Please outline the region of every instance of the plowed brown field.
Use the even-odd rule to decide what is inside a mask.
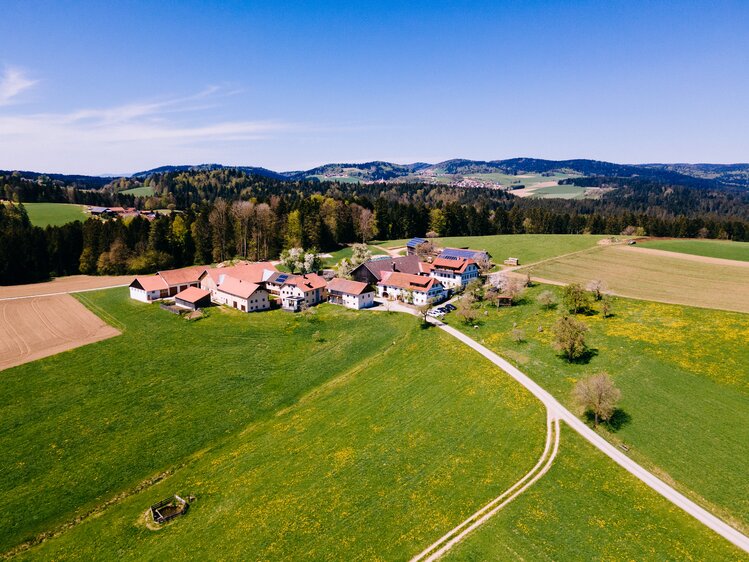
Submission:
[[[45,357],[117,335],[121,332],[107,324],[87,309],[73,297],[67,294],[0,301],[0,370]]]

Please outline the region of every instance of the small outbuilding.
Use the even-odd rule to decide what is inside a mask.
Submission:
[[[211,299],[211,292],[195,287],[190,287],[174,295],[175,305],[190,310],[195,310],[210,305]]]

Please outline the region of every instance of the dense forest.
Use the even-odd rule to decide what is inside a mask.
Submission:
[[[74,273],[99,274],[141,273],[163,268],[217,262],[239,256],[255,260],[276,258],[283,249],[299,246],[307,249],[330,250],[355,241],[406,238],[431,232],[443,236],[531,233],[616,234],[626,231],[658,236],[718,238],[749,241],[749,192],[667,184],[643,178],[588,177],[571,180],[580,185],[609,187],[599,200],[521,199],[499,190],[413,184],[349,184],[329,182],[279,180],[232,169],[159,172],[144,179],[118,179],[99,189],[86,189],[72,183],[44,176],[29,178],[14,174],[0,175],[0,193],[9,203],[0,206],[0,284],[23,283]],[[43,201],[129,206],[169,210],[150,221],[140,216],[126,221],[91,219],[58,227],[41,228],[32,226],[21,203]],[[133,186],[152,186],[154,196],[136,198],[119,192]]]

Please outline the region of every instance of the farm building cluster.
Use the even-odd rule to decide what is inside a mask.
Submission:
[[[245,312],[256,312],[278,307],[295,313],[324,302],[328,302],[356,310],[375,306],[376,298],[398,300],[419,306],[439,302],[480,276],[479,259],[489,259],[488,253],[470,250],[446,249],[428,263],[414,253],[399,257],[379,256],[352,269],[349,279],[335,277],[328,279],[315,273],[293,274],[279,271],[272,262],[241,263],[223,267],[197,266],[174,270],[161,271],[154,275],[137,276],[129,286],[131,298],[148,303],[167,299],[173,300],[175,306],[189,310],[195,310],[211,304],[223,305]]]

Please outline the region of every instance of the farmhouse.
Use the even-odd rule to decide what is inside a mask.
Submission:
[[[255,263],[243,263],[232,266],[220,268],[207,269],[201,274],[199,279],[201,288],[210,292],[214,301],[216,292],[222,276],[228,276],[255,284],[262,284],[278,270],[269,262],[257,262]]]
[[[454,259],[440,258],[436,258],[432,264],[432,270],[429,275],[439,280],[444,287],[449,288],[465,287],[470,281],[479,277],[479,270],[477,265],[472,259],[458,258]]]
[[[211,301],[211,293],[197,287],[190,287],[175,295],[175,305],[186,309],[193,310],[209,305]]]
[[[445,297],[445,289],[437,278],[398,272],[386,272],[382,280],[377,284],[378,296],[386,298],[393,298],[401,300],[405,302],[411,302],[416,305],[422,305],[440,300]]]
[[[270,302],[268,293],[260,284],[247,281],[227,275],[222,275],[219,280],[219,283],[212,300],[217,303],[221,304],[246,312],[252,312],[270,309]]]
[[[291,275],[286,278],[282,285],[280,294],[281,298],[281,304],[283,309],[296,312],[323,302],[326,295],[326,281],[322,278],[314,273],[302,275]]]
[[[384,273],[389,272],[400,272],[415,275],[426,274],[424,266],[417,255],[409,255],[407,256],[392,258],[382,258],[371,260],[360,265],[350,273],[354,280],[365,283],[374,285],[381,281]]]
[[[342,305],[349,308],[356,309],[371,307],[374,303],[375,290],[369,285],[361,282],[338,278],[335,278],[328,282],[327,289],[330,303]]]
[[[149,303],[159,299],[171,297],[190,287],[198,287],[200,283],[200,276],[205,270],[205,266],[200,266],[173,270],[161,271],[154,275],[136,277],[130,285],[130,298]]]

